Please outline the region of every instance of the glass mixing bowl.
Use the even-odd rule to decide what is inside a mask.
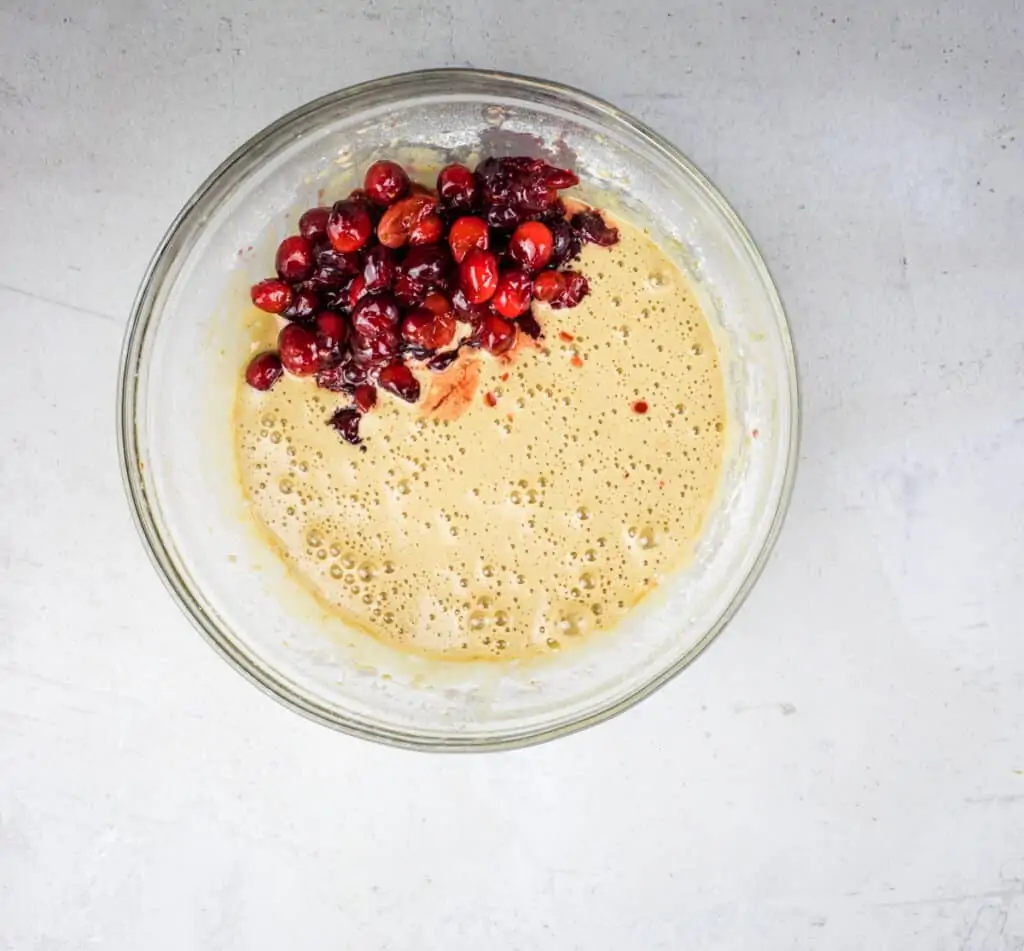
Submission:
[[[235,667],[270,694],[310,718],[351,733],[400,746],[450,750],[511,747],[552,738],[608,718],[644,697],[688,665],[727,624],[761,572],[785,515],[797,457],[798,395],[793,351],[779,295],[747,230],[711,183],[672,145],[617,108],[576,90],[539,80],[471,69],[408,73],[343,90],[299,108],[250,139],[209,177],[171,225],[143,280],[126,335],[119,384],[118,426],[121,461],[131,508],[151,558],[175,599],[200,631]],[[273,271],[273,252],[302,209],[347,192],[376,157],[397,157],[425,169],[474,156],[526,153],[541,156],[578,172],[583,196],[648,229],[693,283],[715,334],[728,392],[728,436],[721,484],[692,562],[642,602],[619,628],[541,661],[495,663],[440,662],[397,653],[323,612],[257,534],[238,485],[230,425],[233,395],[250,343],[238,317],[250,284]]]

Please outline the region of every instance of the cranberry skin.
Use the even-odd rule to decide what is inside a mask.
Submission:
[[[300,235],[293,235],[283,240],[277,249],[275,261],[276,271],[281,279],[290,283],[296,283],[306,280],[312,272],[314,265],[314,259],[312,246],[309,241]]]
[[[376,388],[369,384],[363,384],[356,387],[353,395],[354,403],[359,412],[364,414],[368,412],[375,406],[377,398]]]
[[[551,230],[540,221],[529,221],[517,227],[511,238],[509,245],[509,254],[521,266],[533,272],[547,265],[551,258],[553,249],[553,238]]]
[[[491,300],[491,307],[500,315],[509,319],[513,319],[525,313],[529,308],[532,296],[532,281],[530,275],[524,270],[512,270],[500,274],[497,287]]]
[[[327,239],[327,226],[331,209],[326,207],[315,207],[308,210],[300,217],[298,226],[300,235],[310,242],[316,243]]]
[[[572,217],[571,222],[572,227],[582,240],[591,242],[603,247],[609,247],[619,242],[619,232],[617,228],[609,226],[599,212],[592,210],[578,213]]]
[[[452,302],[443,294],[436,292],[432,292],[426,296],[423,302],[423,306],[436,316],[449,316],[454,318],[455,314]]]
[[[346,200],[335,203],[328,220],[327,237],[333,249],[340,252],[356,252],[365,245],[373,230],[373,225],[367,208],[359,201]]]
[[[400,273],[423,288],[433,287],[445,281],[451,269],[452,259],[446,247],[435,245],[428,245],[410,248],[401,264]]]
[[[396,328],[401,318],[401,314],[397,300],[391,294],[382,293],[364,295],[352,311],[352,325],[357,334],[366,339],[370,339],[382,333]]]
[[[357,275],[349,286],[348,291],[348,304],[350,309],[354,308],[358,302],[366,292],[366,283],[365,278],[361,275]]]
[[[358,434],[361,415],[356,408],[346,407],[336,411],[327,422],[343,439],[353,445],[359,445],[362,441]]]
[[[282,329],[279,335],[278,344],[281,362],[286,370],[295,375],[302,376],[310,375],[320,369],[319,354],[316,336],[310,329],[297,324],[289,324]]]
[[[258,308],[268,313],[279,314],[292,302],[293,290],[283,281],[276,279],[266,279],[252,286],[251,291],[251,298],[254,305]]]
[[[454,258],[457,263],[461,263],[471,249],[487,250],[489,242],[488,224],[481,218],[474,216],[464,216],[456,220],[452,225],[449,231],[448,240]]]
[[[425,307],[419,307],[405,316],[402,326],[402,337],[407,343],[432,351],[448,346],[454,338],[456,329],[454,317],[446,314],[437,315]]]
[[[377,227],[377,235],[381,244],[391,248],[401,247],[407,243],[411,231],[424,219],[433,214],[436,207],[436,200],[432,195],[413,194],[392,204],[382,217]]]
[[[320,308],[319,296],[313,288],[303,286],[296,290],[290,303],[282,312],[282,316],[289,320],[301,323],[309,321]]]
[[[498,282],[498,269],[496,257],[491,252],[473,248],[469,251],[459,266],[459,284],[470,304],[480,304],[489,300],[495,292]]]
[[[556,308],[571,308],[577,306],[589,292],[589,283],[584,275],[578,272],[570,270],[564,272],[566,287],[563,293],[557,298],[551,301],[551,307]]]
[[[436,214],[429,214],[419,222],[409,231],[408,244],[412,246],[436,244],[444,237],[444,225],[442,219]]]
[[[401,306],[408,309],[418,306],[423,300],[427,289],[420,283],[413,280],[404,274],[398,274],[391,291]]]
[[[553,237],[553,245],[551,258],[549,263],[552,267],[556,267],[576,258],[580,254],[581,246],[580,240],[567,221],[560,219],[548,223]]]
[[[516,325],[497,315],[491,314],[484,317],[476,333],[475,338],[481,348],[494,355],[499,355],[509,350],[516,341]]]
[[[252,358],[245,371],[245,379],[249,386],[261,391],[269,390],[283,374],[283,369],[281,361],[277,353],[271,352],[263,352]]]
[[[443,168],[437,178],[437,189],[441,205],[447,210],[455,212],[468,210],[476,206],[479,196],[477,181],[472,171],[462,164],[454,163]]]
[[[564,276],[559,271],[547,270],[537,275],[533,283],[533,295],[535,299],[545,302],[549,302],[557,298],[565,291],[566,283]]]
[[[362,270],[363,256],[358,252],[340,252],[329,247],[317,250],[316,259],[317,265],[321,267],[330,267],[350,276],[358,273]]]
[[[378,376],[378,385],[406,402],[414,403],[420,398],[420,386],[419,382],[408,367],[401,363],[392,363],[381,370]]]
[[[379,205],[386,206],[400,198],[406,193],[409,187],[409,177],[401,166],[391,161],[383,160],[373,163],[367,170],[364,180],[364,190],[371,201]]]
[[[365,282],[364,288],[366,292],[371,293],[382,291],[389,289],[394,281],[396,274],[396,261],[394,251],[382,245],[376,245],[368,250],[365,254],[362,274]]]

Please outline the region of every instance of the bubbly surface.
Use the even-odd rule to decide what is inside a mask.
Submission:
[[[610,249],[587,245],[576,267],[589,278],[592,293],[574,310],[533,305],[544,334],[536,344],[526,339],[505,359],[473,352],[441,375],[419,370],[425,396],[412,406],[380,390],[377,407],[361,421],[365,451],[342,442],[325,421],[348,398],[318,389],[312,380],[285,376],[268,392],[257,392],[240,381],[233,425],[241,483],[255,517],[280,555],[313,593],[352,625],[397,648],[450,659],[515,659],[566,648],[596,630],[612,629],[660,580],[687,563],[718,482],[724,443],[725,397],[713,337],[684,276],[644,232],[617,221],[622,241]],[[275,321],[250,316],[258,349],[274,346]]]

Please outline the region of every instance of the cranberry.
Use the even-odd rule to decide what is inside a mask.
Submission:
[[[423,302],[423,306],[432,313],[437,316],[450,316],[454,317],[454,310],[452,302],[443,294],[436,292],[432,292],[426,296]]]
[[[371,384],[363,384],[356,387],[353,396],[354,402],[360,413],[366,413],[375,406],[377,397],[376,389]]]
[[[349,326],[345,318],[338,314],[328,311],[323,311],[317,315],[315,322],[315,330],[320,362],[320,367],[325,368],[336,365],[341,362],[343,354],[343,348],[348,338]]]
[[[540,270],[550,261],[553,248],[553,238],[551,230],[540,221],[529,221],[517,227],[510,240],[509,253],[514,260],[522,266],[532,271]]]
[[[529,274],[524,270],[510,270],[501,274],[498,281],[497,287],[491,300],[491,306],[499,315],[511,319],[518,317],[529,309],[532,292],[532,281]]]
[[[348,305],[350,309],[355,307],[357,303],[366,292],[366,282],[363,275],[357,275],[349,286],[348,291]]]
[[[349,407],[338,409],[327,422],[343,439],[353,445],[359,445],[362,441],[358,434],[360,418],[360,413],[356,409]]]
[[[304,281],[309,277],[313,269],[313,251],[310,242],[300,235],[293,235],[283,240],[277,250],[275,262],[277,273],[282,280],[292,283]]]
[[[437,183],[437,189],[441,205],[448,210],[456,212],[469,210],[476,205],[478,198],[478,188],[476,179],[472,172],[465,166],[457,163],[449,165],[442,169],[438,176]]]
[[[376,245],[368,250],[365,254],[363,268],[363,276],[365,283],[365,291],[371,293],[389,289],[394,280],[396,272],[395,254],[391,249],[381,245]]]
[[[326,291],[336,291],[341,289],[349,283],[349,276],[336,268],[329,266],[319,266],[313,272],[309,280],[310,285],[315,289]]]
[[[432,372],[442,372],[452,365],[459,356],[459,349],[438,353],[427,361],[426,365]]]
[[[538,301],[550,302],[565,292],[566,282],[562,273],[552,270],[547,270],[537,275],[533,283],[533,295]]]
[[[360,272],[362,268],[362,255],[358,252],[343,252],[337,251],[330,247],[318,249],[316,256],[316,264],[321,267],[331,267],[347,275],[354,275]]]
[[[354,330],[364,338],[372,338],[384,331],[393,329],[398,325],[401,316],[398,303],[392,295],[384,293],[364,295],[354,308],[352,314],[352,325]]]
[[[294,292],[291,302],[282,312],[282,316],[292,321],[303,322],[307,321],[321,308],[318,294],[312,287],[301,286]]]
[[[401,332],[404,340],[413,345],[431,351],[448,346],[454,338],[456,328],[454,318],[448,314],[436,315],[425,307],[420,307],[409,313],[404,319]]]
[[[603,247],[611,246],[617,243],[619,239],[619,232],[617,228],[607,225],[601,214],[593,209],[575,214],[571,220],[572,226],[582,240],[591,242]]]
[[[299,219],[299,233],[309,241],[315,243],[325,240],[327,236],[327,227],[331,209],[326,207],[315,207],[306,211]]]
[[[487,250],[489,239],[488,225],[483,219],[473,216],[464,216],[456,220],[449,229],[448,240],[454,258],[457,263],[461,263],[471,249]]]
[[[420,386],[419,382],[408,367],[401,363],[392,363],[381,370],[378,379],[379,385],[396,396],[410,403],[418,401],[420,394]]]
[[[490,312],[489,307],[485,304],[474,304],[469,301],[462,289],[458,287],[451,297],[453,307],[459,319],[475,326],[484,316]]]
[[[479,346],[493,355],[499,355],[510,349],[516,340],[516,325],[497,315],[491,314],[484,317],[475,335],[475,339]]]
[[[283,374],[282,362],[277,353],[271,352],[263,352],[252,358],[245,371],[245,379],[249,386],[262,391],[269,390]]]
[[[564,272],[566,287],[563,293],[557,298],[551,301],[551,306],[555,308],[571,308],[577,306],[580,302],[589,292],[589,284],[585,276],[578,272],[570,270]]]
[[[557,189],[577,182],[574,173],[554,168],[542,160],[523,157],[485,159],[477,168],[476,174],[481,186],[482,197],[488,223],[497,228],[510,228],[548,211],[557,200]]]
[[[422,301],[427,289],[421,284],[413,280],[405,274],[399,274],[394,283],[392,290],[393,294],[403,308],[412,308],[418,306]]]
[[[436,201],[431,195],[415,194],[396,202],[384,213],[377,227],[377,234],[381,244],[393,248],[401,247],[408,241],[410,233],[417,224],[434,212]]]
[[[343,363],[318,370],[316,374],[316,386],[335,392],[350,391],[352,387],[347,377],[347,371],[350,364]]]
[[[297,324],[289,324],[281,330],[278,341],[281,363],[290,373],[301,376],[309,375],[316,372],[320,366],[316,335],[309,329]]]
[[[400,273],[425,289],[436,286],[444,282],[451,268],[451,256],[445,246],[426,245],[410,248],[400,266]]]
[[[251,298],[254,305],[258,308],[268,313],[279,314],[290,304],[293,296],[292,289],[283,281],[275,279],[266,279],[252,286],[251,291]]]
[[[534,340],[539,339],[542,335],[542,330],[531,309],[517,319],[516,324],[521,331]]]
[[[443,238],[444,232],[444,225],[442,219],[436,214],[429,214],[414,226],[409,232],[408,243],[413,246],[435,244]]]
[[[327,232],[328,238],[333,249],[340,252],[355,252],[364,246],[372,233],[373,227],[368,210],[362,203],[350,199],[338,202],[334,205],[328,221]]]
[[[493,296],[498,282],[498,269],[496,257],[491,252],[474,248],[467,253],[459,267],[459,284],[470,304],[480,304],[486,302]]]
[[[364,189],[370,200],[380,205],[389,205],[404,195],[409,188],[409,177],[401,166],[394,162],[385,160],[373,163],[367,170],[364,181]]]
[[[549,227],[552,233],[553,240],[552,253],[549,265],[556,267],[576,258],[580,254],[581,246],[579,237],[565,219],[559,219],[549,222]]]
[[[548,165],[543,173],[543,177],[547,185],[556,189],[564,189],[575,186],[579,184],[579,178],[575,173],[569,170],[561,169]]]

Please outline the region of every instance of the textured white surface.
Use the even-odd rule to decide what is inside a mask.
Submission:
[[[620,949],[926,949],[934,951],[1018,951],[1024,947],[1024,134],[1024,20],[1018,2],[833,4],[543,2],[448,4],[73,2],[0,3],[0,312],[4,351],[0,400],[0,949],[474,949],[553,951]],[[113,395],[120,338],[138,278],[171,216],[226,152],[284,111],[341,85],[405,69],[448,63],[505,68],[571,82],[624,106],[674,140],[715,179],[753,230],[783,291],[798,347],[805,413],[802,466],[786,530],[766,574],[733,625],[695,666],[656,696],[606,726],[534,750],[481,757],[433,757],[393,751],[330,733],[273,704],[229,669],[196,635],[163,590],[134,535],[116,470]]]

